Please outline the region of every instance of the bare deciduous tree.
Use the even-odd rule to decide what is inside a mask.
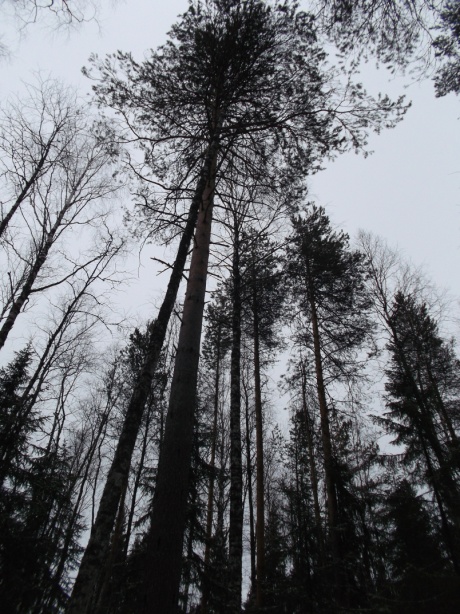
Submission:
[[[112,162],[113,154],[101,126],[96,126],[86,119],[84,108],[78,107],[68,93],[56,83],[43,85],[35,90],[36,118],[32,121],[18,111],[6,122],[9,130],[4,129],[2,147],[12,152],[3,164],[3,190],[10,205],[3,221],[2,253],[3,267],[7,274],[2,287],[2,308],[0,318],[0,348],[3,346],[18,316],[33,296],[64,283],[97,261],[100,255],[94,254],[88,255],[80,234],[80,229],[95,226],[104,228],[109,209],[103,203],[106,198],[113,195],[119,187],[113,175]]]

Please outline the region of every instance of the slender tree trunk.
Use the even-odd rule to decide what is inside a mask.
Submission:
[[[78,493],[74,502],[72,513],[65,532],[64,542],[59,555],[59,558],[53,578],[53,583],[56,588],[53,597],[57,599],[59,596],[57,587],[59,586],[68,558],[77,522],[80,514],[86,486],[88,481],[93,457],[97,447],[99,439],[103,434],[112,406],[107,408],[99,426],[95,438],[85,456],[82,463],[72,472],[76,475],[81,475]],[[69,492],[73,491],[77,483],[77,479],[73,479],[69,488]]]
[[[259,334],[259,319],[257,307],[257,303],[258,299],[257,294],[256,279],[253,279],[253,311],[254,359],[255,410],[256,430],[256,491],[257,495],[256,504],[256,532],[257,554],[257,565],[256,606],[261,609],[264,604],[265,558],[265,521],[264,498],[264,470],[263,437],[262,403],[261,392],[260,359]]]
[[[141,612],[145,614],[176,614],[177,609],[181,571],[183,538],[186,520],[187,501],[189,488],[198,366],[210,243],[217,153],[215,153],[211,165],[209,177],[202,198],[197,224],[184,305],[164,435],[159,461],[150,532],[147,541],[147,562],[145,596]]]
[[[128,483],[126,483],[123,489],[118,512],[113,533],[109,554],[104,564],[104,570],[98,586],[96,590],[96,604],[95,611],[99,614],[105,614],[105,612],[110,611],[111,603],[111,591],[114,587],[114,580],[113,575],[117,564],[121,562],[123,555],[123,526],[125,518],[125,505]]]
[[[305,428],[307,440],[310,478],[314,505],[314,513],[320,556],[320,565],[324,567],[325,561],[324,544],[324,540],[319,500],[318,485],[318,481],[314,450],[312,426],[306,398],[306,377],[304,363],[301,364],[302,376],[302,405],[305,422]]]
[[[88,614],[99,571],[107,552],[123,487],[129,473],[132,455],[139,430],[145,405],[166,334],[167,328],[175,302],[197,218],[201,226],[200,234],[197,233],[196,242],[192,258],[202,258],[201,249],[203,226],[210,225],[211,208],[206,205],[212,190],[208,184],[210,178],[214,172],[217,148],[217,140],[210,145],[190,208],[185,229],[182,235],[166,293],[156,320],[150,325],[147,355],[134,388],[126,413],[119,440],[102,495],[96,520],[93,526],[88,544],[83,557],[68,607],[67,614]],[[188,288],[186,304],[194,302],[194,295],[190,296],[191,289]],[[189,285],[192,278],[192,272],[189,278]]]
[[[323,450],[327,503],[329,538],[329,542],[332,555],[332,570],[335,584],[333,592],[338,603],[342,603],[343,595],[343,590],[341,578],[341,557],[338,530],[338,505],[335,484],[335,472],[329,420],[329,412],[327,404],[322,362],[319,327],[315,298],[309,263],[307,257],[306,262],[308,280],[307,278],[308,298],[311,314],[311,321],[313,336],[317,392],[320,414],[320,420]]]
[[[218,326],[216,368],[214,386],[215,390],[214,397],[214,407],[211,447],[210,470],[207,507],[205,544],[204,563],[204,571],[203,588],[200,611],[203,614],[207,613],[210,590],[209,565],[211,549],[212,530],[214,506],[215,465],[216,448],[217,440],[217,428],[219,404],[220,369],[221,337],[221,329],[222,325],[219,321]]]
[[[57,135],[57,131],[52,134],[50,139],[46,145],[41,156],[36,165],[35,168],[29,178],[24,183],[23,187],[9,211],[0,223],[0,237],[3,235],[11,219],[21,204],[27,196],[30,190],[40,175],[42,171],[55,136]]]
[[[241,377],[240,373],[241,355],[241,287],[239,264],[239,243],[238,236],[235,236],[232,271],[233,290],[232,311],[231,385],[230,402],[230,507],[229,530],[229,565],[228,576],[229,598],[229,612],[236,614],[240,612],[241,606],[242,572],[242,541],[243,519],[242,484],[241,427]]]
[[[151,411],[148,411],[146,418],[144,436],[142,442],[141,455],[140,455],[138,468],[136,473],[132,490],[131,502],[126,530],[124,548],[124,558],[126,559],[128,552],[132,529],[136,505],[137,499],[137,495],[140,485],[142,474],[144,467],[144,462],[147,450],[151,415]],[[160,446],[160,440],[158,445]]]
[[[35,261],[28,274],[25,282],[19,294],[12,304],[8,314],[0,330],[0,349],[3,347],[12,328],[18,316],[31,293],[34,284],[39,273],[45,262],[49,252],[53,244],[54,238],[62,221],[67,208],[64,208],[61,212],[51,230],[47,233],[42,246],[39,250]]]
[[[191,518],[187,537],[186,558],[182,575],[183,592],[182,607],[183,612],[188,612],[188,604],[190,596],[191,575],[193,556],[193,544],[195,537],[195,524]],[[193,487],[193,497],[192,506],[196,507],[196,489]]]
[[[328,517],[332,550],[334,558],[338,561],[339,555],[337,536],[338,512],[338,507],[335,488],[334,471],[334,465],[330,431],[329,416],[326,398],[320,346],[319,331],[316,308],[313,298],[310,301],[313,334],[317,390],[320,413],[320,419],[324,459],[327,500]]]
[[[256,540],[254,526],[254,512],[253,499],[252,476],[253,472],[251,460],[251,443],[249,417],[249,399],[246,385],[243,377],[243,383],[245,403],[245,423],[246,431],[245,435],[246,451],[246,470],[248,489],[249,526],[250,532],[250,563],[251,593],[255,589],[257,582],[256,559]]]

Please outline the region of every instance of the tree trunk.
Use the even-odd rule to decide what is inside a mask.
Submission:
[[[318,320],[315,298],[309,263],[306,258],[308,298],[311,314],[311,321],[313,336],[317,392],[320,414],[320,420],[324,462],[325,480],[326,486],[329,540],[332,557],[332,571],[334,579],[334,593],[338,603],[341,603],[343,591],[341,585],[340,561],[341,557],[338,530],[338,505],[335,484],[335,477],[334,462],[331,438],[329,418],[324,380]]]
[[[253,277],[253,311],[254,359],[255,412],[256,428],[256,491],[257,495],[256,504],[256,532],[257,554],[257,573],[256,596],[256,606],[262,609],[264,598],[265,562],[265,524],[264,501],[264,473],[263,440],[262,404],[261,393],[260,360],[259,333],[259,320],[257,308],[257,292],[256,279]]]
[[[324,540],[318,490],[318,482],[313,441],[313,433],[311,423],[310,416],[306,399],[306,377],[304,363],[301,364],[302,376],[302,405],[305,422],[305,426],[308,449],[309,469],[312,492],[313,496],[315,521],[320,555],[320,565],[324,566],[325,562],[324,545]]]
[[[132,530],[135,511],[137,499],[137,495],[140,485],[142,474],[144,467],[144,462],[147,451],[147,447],[149,438],[149,433],[151,414],[151,409],[147,414],[146,419],[144,436],[142,442],[141,455],[140,455],[138,468],[135,475],[134,483],[132,487],[132,491],[130,507],[126,529],[124,548],[124,559],[126,560],[128,554],[129,546]],[[160,440],[159,445],[160,447]]]
[[[3,235],[11,219],[21,204],[27,196],[30,190],[40,175],[42,171],[54,139],[58,131],[57,129],[52,135],[44,148],[43,152],[34,169],[30,177],[25,181],[22,189],[12,206],[0,223],[0,237]]]
[[[253,475],[251,460],[251,443],[249,419],[249,399],[246,385],[243,378],[243,382],[245,405],[245,423],[246,431],[245,435],[246,445],[246,460],[247,490],[249,514],[249,524],[250,534],[249,538],[250,544],[250,579],[251,593],[253,592],[257,584],[256,557],[256,540],[254,528],[254,513],[253,502],[252,473]]]
[[[38,253],[35,261],[28,274],[25,282],[18,297],[14,300],[7,316],[0,330],[0,349],[3,347],[10,332],[13,327],[16,320],[24,305],[30,296],[34,284],[39,273],[45,262],[49,252],[53,244],[54,238],[62,221],[67,208],[65,208],[60,213],[54,225],[44,238],[44,242]]]
[[[74,533],[80,514],[86,486],[88,481],[93,458],[100,438],[103,434],[108,420],[110,411],[113,407],[108,406],[97,430],[95,438],[79,466],[74,469],[73,474],[80,477],[80,484],[77,495],[74,501],[72,513],[67,527],[55,572],[53,576],[53,582],[57,592],[52,596],[58,598],[58,589],[67,561],[72,543]],[[75,477],[69,487],[69,492],[73,491],[78,483]]]
[[[236,614],[240,612],[241,606],[242,572],[242,542],[243,520],[242,487],[241,427],[241,383],[240,379],[241,335],[241,309],[239,257],[239,242],[236,236],[233,255],[232,276],[233,283],[231,373],[230,414],[230,507],[229,530],[229,563],[228,576],[229,598],[229,612]]]
[[[181,574],[182,550],[189,487],[196,392],[200,347],[210,243],[217,153],[214,153],[210,167],[209,179],[202,195],[188,280],[171,389],[169,405],[159,462],[152,514],[151,527],[147,542],[147,562],[145,595],[141,612],[145,614],[176,614]]]
[[[182,601],[182,612],[188,612],[188,604],[190,596],[190,586],[192,582],[191,577],[193,558],[193,544],[195,537],[195,525],[194,520],[190,519],[189,529],[187,537],[186,558],[182,575],[183,594]],[[192,505],[196,507],[196,491],[194,487],[194,493]]]
[[[219,321],[218,326],[216,368],[214,385],[215,389],[214,400],[214,406],[211,448],[210,469],[206,524],[205,549],[204,558],[204,571],[203,588],[200,611],[203,614],[207,613],[210,590],[209,565],[211,549],[212,528],[214,504],[215,466],[215,461],[217,438],[217,429],[219,402],[220,368],[221,338],[221,329],[222,325]]]
[[[107,559],[104,563],[104,569],[99,582],[99,586],[96,589],[96,604],[95,611],[99,614],[105,614],[105,612],[110,611],[111,605],[111,596],[113,588],[115,588],[113,575],[116,571],[116,565],[121,563],[124,557],[123,538],[123,526],[125,518],[125,505],[128,483],[126,483],[123,489],[116,521],[112,537],[110,550]]]
[[[89,541],[83,557],[68,608],[68,614],[88,614],[94,589],[101,566],[107,552],[123,487],[129,473],[132,455],[140,426],[145,405],[166,334],[168,324],[173,309],[183,273],[200,206],[201,225],[206,224],[207,208],[205,204],[210,195],[209,179],[214,171],[217,147],[215,140],[209,148],[190,208],[185,229],[182,235],[166,293],[157,318],[150,326],[147,354],[127,409],[121,433],[101,498],[97,517],[92,529]],[[195,245],[194,254],[199,249]]]
[[[328,412],[323,374],[316,306],[312,297],[310,304],[312,314],[311,318],[313,333],[316,377],[317,390],[320,413],[320,418],[322,439],[324,459],[328,517],[330,533],[330,539],[334,558],[338,561],[339,555],[337,536],[338,512],[338,507],[335,488],[334,473],[334,465]]]

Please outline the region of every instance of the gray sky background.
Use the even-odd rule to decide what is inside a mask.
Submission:
[[[460,257],[460,132],[458,99],[453,95],[440,99],[434,98],[434,89],[430,80],[404,87],[410,82],[410,78],[398,78],[388,82],[388,72],[367,68],[361,79],[366,88],[373,93],[380,91],[396,96],[404,92],[413,103],[404,120],[394,129],[370,136],[369,148],[375,152],[367,158],[351,153],[340,157],[311,179],[310,199],[324,206],[335,223],[353,236],[359,228],[376,233],[403,250],[404,255],[418,265],[423,265],[434,282],[442,287],[448,287],[454,296],[460,296],[460,282],[458,268]],[[111,3],[107,0],[101,4],[99,21],[85,24],[68,35],[41,24],[31,24],[18,36],[17,23],[5,17],[5,4],[0,3],[0,34],[10,50],[10,58],[0,64],[0,103],[6,100],[10,94],[20,92],[24,82],[33,81],[33,73],[40,71],[43,76],[57,77],[78,88],[82,96],[89,95],[90,83],[80,73],[91,52],[102,56],[120,49],[132,52],[136,59],[142,59],[144,50],[156,47],[166,41],[166,34],[177,15],[187,8],[186,0],[171,0],[166,3],[137,0]],[[141,256],[141,276],[136,284],[137,290],[129,293],[126,306],[134,317],[139,309],[145,309],[161,295],[166,279],[153,277],[157,267],[150,257],[153,248],[148,246]]]

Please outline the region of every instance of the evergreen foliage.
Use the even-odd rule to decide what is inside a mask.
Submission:
[[[41,446],[37,440],[43,421],[35,407],[31,409],[27,399],[21,394],[27,386],[30,367],[33,357],[29,346],[16,354],[15,358],[7,367],[0,370],[2,464],[1,469],[0,526],[0,567],[1,573],[0,594],[5,612],[48,612],[61,611],[66,602],[70,571],[75,568],[81,549],[78,540],[84,526],[81,517],[73,518],[73,493],[68,485],[73,479],[72,458],[66,447]],[[59,560],[64,553],[65,561],[60,569]]]

